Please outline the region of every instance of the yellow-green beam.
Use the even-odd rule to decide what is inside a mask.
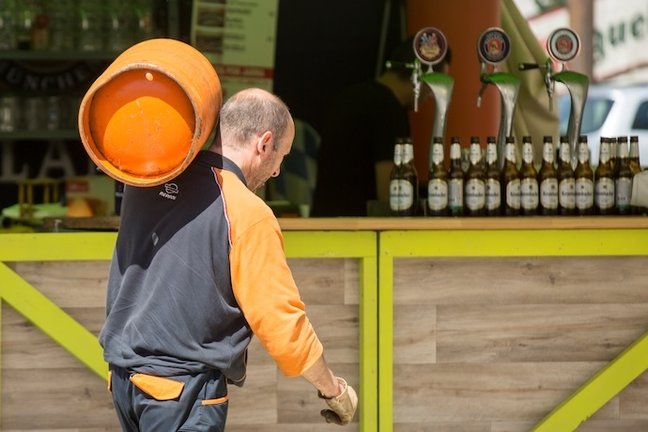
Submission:
[[[23,234],[0,234],[0,261],[4,262],[15,261],[63,261],[86,260],[107,260],[111,258],[116,238],[116,232],[85,232],[75,233],[45,233]]]
[[[465,257],[472,256],[485,257],[508,256],[615,256],[648,255],[648,230],[635,229],[603,230],[598,229],[564,230],[460,230],[426,231],[391,231],[381,233],[381,254],[386,253],[391,256],[406,257]]]
[[[45,296],[9,268],[4,263],[0,263],[0,298],[11,306],[42,331],[67,350],[90,369],[103,379],[107,379],[108,368],[103,359],[102,350],[95,336]]]
[[[583,385],[567,399],[552,411],[531,430],[537,432],[572,431],[596,412],[634,380],[648,369],[648,331],[636,341]]]

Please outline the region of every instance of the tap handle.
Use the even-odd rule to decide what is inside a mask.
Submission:
[[[413,86],[414,98],[414,112],[418,112],[418,108],[420,95],[421,91],[421,64],[417,59],[415,61],[411,77],[411,81]]]
[[[477,101],[477,106],[478,108],[481,106],[481,102],[483,94],[486,89],[487,85],[488,87],[488,82],[482,79],[482,83],[478,94]]]
[[[520,63],[519,66],[518,65],[520,71],[524,71],[529,70],[541,68],[539,64],[529,63]]]

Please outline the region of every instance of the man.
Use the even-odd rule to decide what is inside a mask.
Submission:
[[[312,216],[367,216],[367,202],[377,200],[388,203],[389,176],[393,163],[393,152],[396,138],[410,136],[408,112],[414,107],[414,93],[410,78],[412,69],[405,66],[414,62],[413,42],[411,37],[395,49],[389,57],[394,66],[386,70],[375,80],[358,84],[346,89],[334,98],[325,111],[322,125],[319,130],[322,139],[318,159],[318,175],[313,201]]]
[[[285,375],[305,377],[326,401],[330,409],[321,411],[327,422],[345,424],[351,421],[357,405],[357,397],[353,389],[329,369],[323,355],[323,348],[308,319],[284,255],[281,231],[271,210],[254,192],[270,178],[279,174],[281,162],[290,150],[295,131],[293,121],[285,104],[278,97],[259,89],[246,89],[232,96],[222,107],[215,142],[209,150],[200,152],[189,167],[175,179],[161,186],[140,188],[126,186],[122,206],[120,229],[109,277],[106,321],[100,335],[105,357],[110,366],[113,398],[122,428],[127,431],[224,430],[227,408],[227,383],[243,385],[246,369],[246,349],[254,333]]]

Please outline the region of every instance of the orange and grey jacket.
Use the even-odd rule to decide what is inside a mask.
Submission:
[[[163,185],[152,187],[126,187],[122,204],[120,228],[108,279],[107,316],[100,338],[105,360],[110,364],[137,372],[168,376],[218,369],[232,382],[242,384],[245,377],[247,347],[254,333],[285,375],[299,376],[321,356],[323,348],[313,329],[285,258],[282,235],[277,221],[270,208],[255,194],[247,188],[241,171],[233,162],[213,152],[201,151],[189,167],[178,177]]]

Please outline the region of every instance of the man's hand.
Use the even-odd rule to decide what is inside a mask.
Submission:
[[[340,425],[345,425],[351,422],[357,408],[358,398],[354,389],[346,383],[344,379],[338,377],[337,379],[343,388],[343,391],[337,396],[331,398],[327,398],[318,393],[320,398],[326,399],[325,400],[330,409],[325,409],[321,411],[321,414],[325,419],[327,423],[334,423]]]

